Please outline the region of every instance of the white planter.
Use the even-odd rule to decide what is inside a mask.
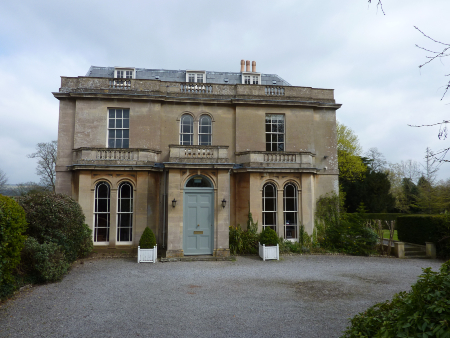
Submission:
[[[263,260],[263,261],[271,259],[274,259],[279,260],[279,247],[278,243],[276,246],[265,246],[265,244],[261,245],[259,242],[259,255]]]
[[[138,263],[143,262],[151,262],[156,263],[157,259],[157,245],[155,245],[153,249],[140,249],[140,246],[138,246]]]

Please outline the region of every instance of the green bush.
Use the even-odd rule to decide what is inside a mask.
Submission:
[[[26,236],[23,235],[27,225],[23,208],[16,202],[12,199],[6,196],[0,195],[0,299],[2,299],[13,292],[15,288],[15,280],[13,275],[13,271],[20,262],[20,254],[23,247]]]
[[[276,232],[271,228],[269,227],[265,227],[261,233],[260,236],[259,241],[261,244],[261,245],[265,244],[267,246],[275,246],[279,243],[279,239]]]
[[[30,195],[24,196],[18,199],[19,203],[24,209],[26,213],[26,218],[29,225],[26,234],[36,239],[40,244],[53,242],[62,247],[66,260],[70,263],[89,254],[92,249],[92,241],[91,232],[85,224],[85,217],[79,204],[67,195],[48,193],[38,193]]]
[[[239,224],[235,227],[229,226],[229,240],[230,254],[234,255],[239,254],[258,254],[258,244],[259,236],[255,230],[251,229],[246,231],[242,230]]]
[[[314,236],[313,243],[314,248],[318,245],[322,248],[327,250],[347,253],[353,255],[368,255],[373,252],[378,241],[378,235],[372,230],[366,226],[367,221],[365,219],[364,206],[361,205],[358,213],[349,214],[344,212],[342,208],[342,200],[335,194],[329,194],[320,197],[317,203],[316,216],[316,224],[317,234]]]
[[[45,242],[41,244],[35,239],[29,236],[25,242],[25,246],[22,252],[22,258],[21,269],[26,275],[25,279],[29,282],[34,283],[49,282],[53,282],[61,279],[63,275],[67,272],[70,266],[66,259],[62,248],[57,244],[53,242]]]
[[[423,273],[412,287],[411,292],[403,292],[396,294],[392,300],[377,304],[371,307],[367,310],[357,315],[350,320],[351,324],[344,333],[342,338],[385,337],[450,337],[450,260],[442,265],[439,273],[431,271],[431,268],[423,269]]]
[[[146,227],[139,241],[139,245],[141,249],[153,249],[156,244],[156,239],[154,234],[152,230],[148,227]]]

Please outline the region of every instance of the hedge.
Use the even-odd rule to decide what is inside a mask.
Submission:
[[[397,218],[397,231],[399,240],[404,242],[422,245],[425,245],[425,242],[432,242],[436,244],[437,253],[438,257],[445,258],[450,257],[450,219],[445,215],[406,215]]]
[[[23,235],[27,225],[23,208],[19,206],[19,204],[12,199],[8,197],[0,195],[0,299],[4,298],[13,292],[16,286],[13,272],[20,261],[20,254],[23,247],[26,236]]]

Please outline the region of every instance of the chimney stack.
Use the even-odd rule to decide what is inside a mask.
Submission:
[[[250,62],[248,59],[246,62],[246,72],[250,72]]]
[[[252,72],[256,72],[256,61],[252,61]]]
[[[242,58],[241,63],[241,72],[244,72],[245,66],[245,62]]]

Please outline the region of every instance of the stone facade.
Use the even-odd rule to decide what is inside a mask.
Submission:
[[[183,256],[189,242],[187,230],[188,217],[210,217],[210,229],[205,230],[211,237],[211,247],[197,252],[221,256],[229,256],[228,233],[229,226],[246,224],[249,207],[261,230],[264,224],[273,226],[280,236],[295,240],[298,236],[298,225],[302,223],[309,234],[313,231],[315,202],[319,196],[338,189],[338,179],[336,137],[336,110],[341,106],[335,103],[333,90],[304,87],[207,83],[201,84],[132,78],[125,80],[87,76],[74,78],[62,77],[61,88],[52,94],[60,101],[56,191],[70,195],[78,201],[84,210],[87,223],[98,237],[94,238],[94,245],[99,248],[131,249],[137,247],[141,234],[147,225],[152,229],[158,241],[158,248],[164,249],[167,257]],[[212,186],[205,188],[212,197],[209,209],[202,214],[191,216],[186,199],[188,181],[202,177]],[[111,111],[129,112],[127,131],[130,140],[126,147],[111,147]],[[278,129],[278,151],[267,150],[269,136],[267,117],[280,117],[281,125]],[[188,115],[192,118],[191,144],[180,144],[180,127],[183,117]],[[210,144],[200,145],[199,122],[205,115],[211,126]],[[285,207],[294,203],[295,218]],[[101,182],[109,189],[102,193],[98,187]],[[129,201],[133,207],[130,211],[124,207]],[[121,190],[124,183],[133,191]],[[194,185],[192,192],[202,194]],[[269,182],[273,191],[265,190]],[[199,229],[206,225],[198,224]]]

